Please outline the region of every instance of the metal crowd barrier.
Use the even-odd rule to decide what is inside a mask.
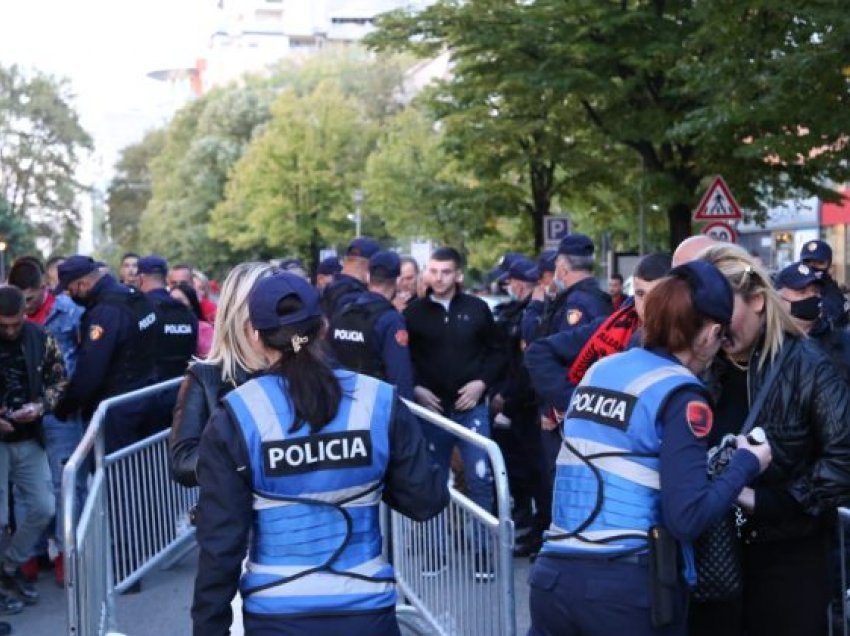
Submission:
[[[79,445],[63,469],[62,488],[68,632],[71,636],[95,636],[116,628],[114,600],[116,594],[127,589],[151,570],[174,560],[193,545],[194,529],[188,522],[188,511],[197,499],[197,489],[186,489],[170,479],[167,454],[168,429],[109,455],[104,452],[105,418],[110,408],[136,400],[151,397],[178,386],[183,379],[178,378],[102,401],[98,407]],[[95,463],[87,498],[78,519],[74,504],[77,480],[88,478],[80,470],[90,452],[94,454]]]
[[[514,528],[510,513],[510,500],[505,463],[496,443],[418,405],[406,401],[407,406],[419,417],[486,451],[489,457],[494,478],[496,517],[453,488],[449,506],[434,519],[421,524],[391,510],[385,517],[384,524],[389,530],[389,553],[395,569],[401,604],[398,613],[402,628],[409,627],[415,633],[451,636],[514,636],[516,631],[513,560]],[[492,573],[492,579],[483,580],[474,576],[484,563]]]
[[[850,602],[850,590],[848,586],[850,582],[848,578],[847,567],[848,557],[846,541],[846,536],[850,531],[850,508],[838,508],[838,557],[840,568],[840,589],[833,602],[841,602],[839,611],[830,610],[829,627],[830,635],[839,634],[850,636],[850,612],[848,606]],[[837,630],[833,620],[833,616],[841,616],[841,623],[840,630]]]

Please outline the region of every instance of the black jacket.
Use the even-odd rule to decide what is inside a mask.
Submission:
[[[756,506],[744,530],[744,538],[751,541],[770,541],[810,535],[828,526],[835,507],[850,503],[850,386],[829,358],[813,340],[787,337],[784,346],[790,348],[779,375],[770,389],[755,425],[765,429],[773,452],[772,464],[753,484],[756,494]],[[754,400],[770,368],[770,363],[758,370],[759,352],[750,359],[748,376],[749,402]],[[709,385],[715,396],[719,396],[728,363],[719,358],[712,367]]]
[[[181,384],[174,409],[172,426],[169,442],[169,454],[172,477],[179,483],[187,487],[197,486],[196,470],[198,459],[198,448],[203,430],[222,397],[248,378],[248,373],[240,370],[237,374],[238,384],[226,383],[222,380],[222,366],[202,362],[198,362],[189,367]]]
[[[432,391],[441,401],[445,413],[450,413],[457,398],[458,390],[472,380],[482,380],[488,388],[492,387],[501,375],[505,361],[505,349],[489,307],[483,300],[465,293],[456,293],[449,303],[449,312],[440,304],[427,297],[418,299],[403,312],[407,323],[410,352],[415,374],[415,383]]]

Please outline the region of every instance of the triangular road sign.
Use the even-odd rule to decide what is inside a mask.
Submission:
[[[737,203],[727,185],[721,176],[717,176],[703,197],[694,213],[694,220],[699,221],[734,220],[742,220],[742,213]]]

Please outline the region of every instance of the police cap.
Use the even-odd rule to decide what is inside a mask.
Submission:
[[[87,256],[79,255],[73,255],[67,259],[58,266],[58,276],[59,282],[56,291],[57,294],[67,289],[70,284],[100,268],[102,264]]]
[[[775,285],[777,289],[788,288],[788,289],[799,290],[817,282],[820,280],[816,271],[804,263],[800,262],[796,262],[789,265],[782,269],[776,276],[775,281]]]
[[[526,257],[520,253],[516,252],[506,252],[498,261],[495,268],[488,273],[488,279],[504,282],[508,279],[508,273],[512,264],[519,259],[525,259]]]
[[[387,278],[396,278],[400,276],[401,270],[401,264],[399,255],[392,251],[380,251],[373,255],[369,261],[369,271],[371,276],[377,273]]]
[[[138,274],[167,276],[168,271],[168,262],[163,258],[156,255],[149,255],[138,259]]]
[[[378,252],[380,251],[380,244],[375,240],[368,237],[357,237],[350,242],[346,251],[346,256],[351,256],[360,257],[368,259]]]
[[[594,245],[592,240],[587,235],[581,234],[570,234],[562,239],[558,247],[558,254],[570,256],[593,256],[594,252]]]
[[[508,278],[536,284],[539,278],[539,271],[533,261],[525,257],[521,257],[512,263],[508,270]]]
[[[539,272],[555,272],[555,266],[556,258],[559,250],[553,249],[544,251],[538,258],[537,265]]]
[[[712,264],[703,260],[696,260],[684,264],[672,269],[669,275],[685,280],[690,288],[693,305],[699,313],[724,325],[728,325],[731,321],[733,311],[734,299],[732,287],[724,275]]]
[[[286,325],[296,324],[311,318],[321,316],[319,301],[319,295],[316,289],[298,275],[282,272],[263,278],[257,282],[250,293],[248,305],[250,320],[254,328],[259,330],[272,329]],[[297,296],[304,306],[296,312],[281,316],[277,315],[277,306],[280,301],[290,296]]]
[[[813,240],[805,243],[801,249],[800,256],[800,260],[805,263],[807,261],[812,260],[832,262],[832,250],[827,242],[819,240]]]
[[[342,268],[337,256],[332,256],[322,260],[318,266],[317,273],[321,275],[334,275],[340,273]]]

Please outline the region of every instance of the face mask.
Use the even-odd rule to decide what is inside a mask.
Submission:
[[[554,284],[556,288],[559,292],[565,290],[566,286],[564,282],[559,278],[555,277],[553,281]]]
[[[814,321],[819,317],[821,308],[821,299],[817,296],[813,296],[808,298],[790,303],[790,311],[791,315],[801,320],[808,321]]]

